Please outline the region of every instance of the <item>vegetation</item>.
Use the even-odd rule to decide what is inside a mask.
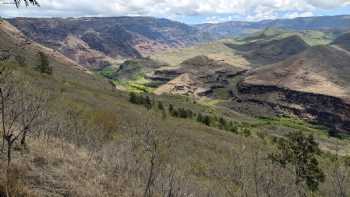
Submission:
[[[314,192],[318,190],[320,182],[324,181],[325,176],[319,166],[319,163],[316,157],[321,153],[317,143],[314,139],[312,135],[304,136],[302,132],[299,131],[290,133],[284,138],[277,139],[276,143],[278,148],[280,152],[271,155],[272,160],[276,162],[285,168],[289,165],[291,165],[293,173],[295,177],[295,183],[298,188],[304,184],[306,185],[308,189]],[[299,193],[299,196],[302,196],[306,194]]]
[[[36,68],[38,71],[44,74],[46,74],[51,75],[53,71],[52,70],[52,66],[51,68],[49,60],[47,56],[47,55],[42,52],[39,52],[40,62],[40,63]]]

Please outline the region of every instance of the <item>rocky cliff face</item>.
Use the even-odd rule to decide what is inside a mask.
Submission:
[[[191,45],[204,39],[197,29],[187,25],[165,19],[158,19],[146,17],[114,17],[112,18],[54,18],[46,19],[24,18],[8,19],[9,22],[15,26],[31,39],[53,49],[57,50],[88,67],[97,69],[105,67],[109,61],[110,64],[114,61],[109,58],[138,58],[158,50],[163,50],[169,48]]]
[[[266,115],[266,111],[269,111],[275,115],[294,115],[307,120],[314,121],[336,130],[347,133],[350,133],[350,104],[349,100],[325,95],[306,92],[295,91],[290,89],[273,86],[254,85],[241,82],[238,86],[238,96],[233,100],[241,105],[257,105],[265,109],[260,110],[261,114],[256,115]]]

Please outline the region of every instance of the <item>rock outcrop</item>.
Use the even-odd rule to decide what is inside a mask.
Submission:
[[[157,94],[161,94],[165,93],[172,94],[191,95],[197,97],[201,97],[203,96],[210,97],[213,90],[218,88],[222,88],[229,84],[228,80],[233,76],[242,71],[242,69],[233,66],[219,61],[212,60],[205,56],[198,56],[185,61],[177,67],[172,67],[157,69],[149,78],[152,80],[157,82],[162,85],[156,91]]]

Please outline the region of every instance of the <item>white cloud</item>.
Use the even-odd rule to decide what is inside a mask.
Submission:
[[[201,16],[208,21],[217,22],[229,19],[229,16],[240,16],[241,19],[254,20],[271,19],[281,17],[312,16],[317,9],[332,9],[344,6],[350,3],[350,0],[39,0],[42,8],[22,8],[18,10],[12,6],[6,5],[0,5],[0,16],[10,17],[21,16],[107,16],[136,15],[143,15],[160,17],[175,18],[178,16]],[[1,1],[13,1],[11,0],[0,0]],[[219,16],[225,15],[224,18]]]

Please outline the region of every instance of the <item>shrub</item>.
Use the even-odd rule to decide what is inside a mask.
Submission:
[[[169,104],[168,110],[170,114],[172,114],[174,110],[174,108],[172,104]]]
[[[50,65],[49,60],[47,56],[47,55],[42,52],[39,52],[40,60],[40,64],[35,68],[40,72],[46,74],[51,75],[53,71],[52,72],[52,67]]]
[[[162,102],[160,100],[158,103],[158,109],[162,111],[164,111],[164,107]]]

